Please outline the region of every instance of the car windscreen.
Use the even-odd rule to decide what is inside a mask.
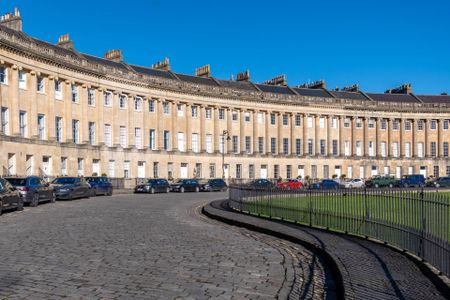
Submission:
[[[16,186],[25,186],[26,184],[26,178],[7,178],[8,181],[11,185]]]
[[[90,183],[91,182],[99,182],[101,181],[100,178],[92,177],[86,177],[86,179],[85,177],[86,181]]]
[[[74,184],[76,182],[76,178],[57,178],[51,182],[54,184]]]

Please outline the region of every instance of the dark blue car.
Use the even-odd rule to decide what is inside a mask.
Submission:
[[[89,176],[85,177],[86,181],[90,184],[92,191],[92,196],[101,195],[106,195],[111,196],[113,192],[113,188],[111,183],[106,176]]]
[[[417,175],[405,175],[400,179],[399,184],[400,187],[412,187],[410,186],[417,187],[424,187],[425,185],[425,178],[424,176],[420,174],[415,174]]]
[[[329,179],[323,179],[323,180],[317,183],[313,183],[310,187],[312,189],[339,189],[339,183],[333,180]]]

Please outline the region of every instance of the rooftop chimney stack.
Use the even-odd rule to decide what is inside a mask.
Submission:
[[[404,84],[398,87],[385,91],[385,93],[390,94],[412,94],[412,86],[409,82],[409,84]]]
[[[113,61],[117,62],[121,62],[125,61],[123,59],[122,51],[119,49],[115,50],[110,50],[108,51],[104,54],[104,58]]]
[[[263,84],[269,85],[286,86],[287,86],[287,80],[285,75],[280,75],[278,76],[273,78],[269,80],[264,81]]]
[[[60,46],[66,49],[73,50],[74,48],[74,44],[72,40],[70,40],[70,38],[69,34],[65,34],[65,35],[60,36],[58,40],[58,46]]]
[[[211,77],[211,73],[210,66],[208,63],[207,65],[200,67],[195,70],[195,76],[202,77]]]
[[[171,69],[169,61],[170,60],[166,57],[165,57],[163,62],[159,61],[158,61],[154,64],[152,64],[152,69],[163,70],[170,71]]]
[[[14,13],[10,12],[2,15],[0,17],[0,24],[14,30],[18,31],[22,31],[22,18],[19,10],[16,6],[14,9]]]
[[[297,86],[297,88],[301,88],[316,89],[326,89],[326,84],[324,80],[319,80],[309,83],[305,83]]]
[[[236,75],[236,81],[246,81],[246,82],[250,81],[250,74],[249,70],[245,70],[247,71],[240,73]]]
[[[357,84],[355,84],[351,86],[347,86],[343,88],[342,87],[342,91],[353,92],[359,92],[360,90],[360,86]]]

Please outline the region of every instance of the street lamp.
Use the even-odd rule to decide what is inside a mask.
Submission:
[[[222,179],[225,179],[225,166],[224,162],[225,156],[225,140],[227,141],[231,139],[229,135],[229,134],[228,130],[223,130],[222,141]],[[226,140],[225,138],[226,135]]]

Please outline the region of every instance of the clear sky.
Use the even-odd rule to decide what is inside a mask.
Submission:
[[[195,68],[209,63],[214,77],[227,79],[234,74],[250,69],[252,82],[260,82],[285,73],[290,86],[323,78],[330,89],[358,83],[364,91],[381,92],[404,83],[413,83],[413,92],[433,94],[450,91],[450,0],[444,0],[389,0],[266,1],[222,0],[158,0],[98,1],[0,0],[0,11],[7,12],[18,6],[24,19],[24,31],[37,38],[56,43],[59,35],[69,33],[78,51],[101,56],[109,49],[122,49],[126,62],[147,66],[168,56],[174,72],[192,74]]]

